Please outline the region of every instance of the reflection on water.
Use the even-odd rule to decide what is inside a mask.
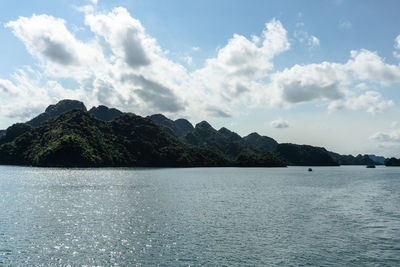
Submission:
[[[303,167],[277,168],[208,168],[186,169],[48,169],[0,166],[0,265],[161,265],[168,266],[225,265],[230,266],[279,265],[339,265],[343,266],[378,265],[400,265],[400,168],[385,168],[367,169],[363,167],[314,167],[312,173]]]

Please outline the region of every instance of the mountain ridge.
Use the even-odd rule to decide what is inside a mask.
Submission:
[[[355,157],[351,155],[341,155],[334,152],[328,151],[324,148],[307,145],[290,144],[280,144],[272,138],[267,136],[262,136],[255,132],[243,137],[236,133],[222,126],[219,130],[214,129],[207,121],[201,121],[194,126],[188,120],[184,119],[171,120],[162,114],[154,114],[144,118],[154,123],[163,131],[167,134],[175,138],[185,146],[195,147],[211,151],[224,158],[233,165],[240,166],[253,166],[272,165],[283,165],[282,161],[287,165],[312,165],[327,166],[350,165],[365,165],[382,164],[383,157],[371,155],[376,161],[372,159],[367,155],[358,155]],[[81,102],[76,100],[64,99],[53,105],[48,106],[44,112],[24,123],[32,128],[40,127],[41,124],[53,119],[69,111],[80,110],[91,115],[96,119],[105,122],[111,122],[123,116],[128,115],[137,116],[133,114],[126,113],[114,108],[109,108],[102,105],[87,110],[85,105]],[[3,136],[0,137],[3,143],[7,140],[12,142],[13,138],[18,137],[19,131],[31,131],[33,130],[22,124],[16,124],[3,131]],[[265,164],[266,160],[270,160],[273,164]]]

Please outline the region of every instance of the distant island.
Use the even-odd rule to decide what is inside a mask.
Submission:
[[[56,104],[48,106],[45,111],[27,122],[14,124],[6,130],[0,130],[0,164],[52,167],[226,167],[230,166],[241,167],[284,167],[289,165],[308,166],[371,165],[400,166],[400,161],[394,158],[388,159],[373,155],[342,155],[328,151],[324,148],[307,145],[280,144],[272,138],[253,133],[243,137],[224,127],[218,130],[214,129],[208,122],[202,121],[194,126],[186,119],[172,120],[159,113],[145,118],[131,113],[125,113],[116,109],[103,106],[94,107],[88,110],[82,102],[74,100],[62,100]]]

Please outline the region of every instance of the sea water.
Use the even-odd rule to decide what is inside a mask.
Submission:
[[[308,172],[306,167],[268,168],[104,169],[73,169],[0,166],[0,266],[80,265],[197,266],[400,266],[400,168],[380,167],[368,169],[363,166],[333,167],[313,167],[313,172]]]

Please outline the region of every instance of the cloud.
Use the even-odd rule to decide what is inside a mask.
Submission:
[[[275,128],[281,129],[288,128],[289,128],[289,125],[288,121],[285,120],[281,118],[276,119],[278,120],[271,121],[270,125]]]
[[[394,102],[391,100],[383,100],[380,93],[373,91],[368,91],[363,94],[359,96],[348,97],[345,99],[332,102],[329,106],[329,110],[334,110],[341,109],[345,108],[353,110],[365,110],[370,113],[374,114],[379,113],[389,108],[394,106]]]
[[[213,117],[222,118],[226,118],[231,117],[231,114],[216,107],[210,106],[209,105],[206,109],[206,110],[208,114],[209,115]]]
[[[375,141],[387,143],[393,143],[400,142],[400,130],[393,130],[395,131],[387,132],[378,132],[370,136],[370,140],[371,139]]]
[[[357,51],[355,50],[351,51],[351,58],[346,64],[346,68],[353,73],[356,79],[361,80],[365,80],[378,83],[385,86],[395,83],[400,82],[400,66],[387,64],[380,58],[376,52],[372,52],[368,50],[362,49]]]
[[[65,26],[65,21],[61,19],[57,19],[51,16],[45,15],[34,15],[30,18],[20,17],[18,20],[7,23],[6,26],[13,29],[13,33],[25,44],[29,52],[40,59],[46,59],[57,64],[64,65],[79,64],[79,49],[82,44],[77,41],[67,29]]]
[[[320,45],[320,40],[316,37],[312,35],[312,37],[311,35],[308,41],[310,46],[315,46],[313,47],[318,46]]]
[[[200,47],[194,46],[191,48],[193,52],[194,50],[196,52],[200,50]]]
[[[205,97],[211,101],[213,106],[218,106],[224,103],[231,105],[239,105],[245,103],[253,102],[250,98],[256,98],[258,93],[254,91],[260,89],[256,84],[258,80],[266,78],[273,69],[273,58],[277,55],[289,49],[290,45],[287,38],[287,32],[279,21],[274,19],[266,24],[260,36],[254,36],[250,39],[235,33],[225,46],[219,49],[216,57],[207,59],[204,67],[196,70],[191,73],[191,81],[189,86],[194,91],[198,91],[200,87],[203,92],[203,98]],[[241,94],[240,98],[236,97]]]
[[[305,26],[304,22],[297,22],[295,27],[300,28],[294,31],[294,35],[295,39],[301,43],[303,43],[307,44],[310,48],[314,48],[319,46],[320,45],[320,41],[316,36],[312,35],[310,35],[307,31],[303,30],[304,26]]]
[[[387,86],[400,81],[400,66],[387,64],[374,52],[362,49],[358,51],[351,51],[349,60],[344,64],[328,62],[324,62],[317,64],[297,65],[271,75],[271,82],[268,87],[269,89],[264,98],[269,100],[271,105],[280,105],[302,103],[318,100],[329,101],[329,110],[343,109],[362,110],[372,113],[380,112],[394,105],[393,101],[389,100],[383,100],[380,93],[373,91],[369,91],[357,96],[350,88],[357,87],[362,83],[363,90],[367,89],[369,84],[378,84],[382,86]]]
[[[128,66],[134,69],[144,66],[149,65],[151,61],[152,54],[159,50],[154,39],[150,38],[145,32],[145,29],[139,21],[131,17],[127,10],[124,8],[115,8],[111,13],[105,14],[86,14],[85,23],[90,27],[91,31],[104,38],[109,45],[115,55],[122,59]]]
[[[387,64],[377,53],[363,49],[351,51],[349,59],[346,63],[325,62],[303,65],[295,65],[279,71],[274,70],[274,58],[291,48],[288,38],[288,33],[279,20],[274,19],[266,23],[260,34],[248,37],[235,33],[217,52],[215,56],[207,59],[202,67],[190,71],[181,64],[170,59],[166,50],[162,49],[155,38],[149,35],[140,21],[131,16],[127,10],[121,7],[99,12],[92,1],[90,8],[84,8],[85,28],[92,32],[93,38],[84,42],[68,30],[66,21],[45,14],[19,18],[6,24],[24,44],[29,52],[40,63],[33,68],[28,67],[18,71],[10,80],[0,79],[0,111],[6,116],[27,117],[26,113],[17,112],[24,106],[31,106],[33,112],[63,98],[74,98],[83,101],[88,105],[96,105],[103,104],[145,115],[158,112],[174,113],[182,112],[191,117],[203,116],[226,117],[233,116],[231,111],[243,107],[293,107],[298,104],[321,101],[332,111],[338,109],[365,110],[372,113],[379,112],[394,105],[392,101],[384,99],[380,93],[370,90],[378,85],[385,86],[400,82],[400,66]],[[318,46],[320,42],[318,38],[307,33],[302,41],[311,46]],[[65,80],[72,80],[75,88],[67,88],[63,85]],[[186,63],[190,65],[192,57],[186,57]],[[193,47],[192,51],[198,51],[199,47]],[[362,85],[363,93],[358,93]],[[18,102],[15,108],[11,105]]]
[[[306,43],[309,47],[318,47],[320,44],[320,40],[316,37],[312,35],[311,36],[308,32],[301,30],[297,30],[299,31],[295,31],[294,36],[298,41],[302,43]],[[300,25],[298,27],[302,26],[304,25]]]
[[[122,81],[129,81],[133,82],[133,86],[138,88],[133,89],[136,94],[156,111],[158,110],[164,112],[176,112],[184,109],[184,107],[177,96],[176,96],[172,90],[154,81],[147,79],[141,75],[137,76],[132,74],[132,75],[124,77]]]
[[[395,47],[396,49],[400,49],[400,35],[398,35],[395,40]]]

